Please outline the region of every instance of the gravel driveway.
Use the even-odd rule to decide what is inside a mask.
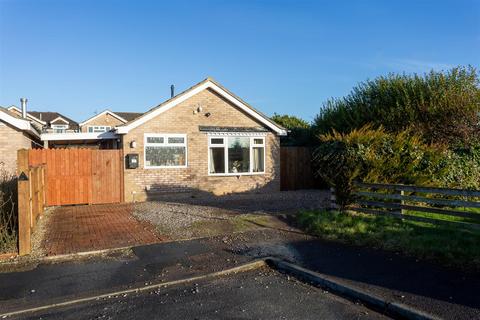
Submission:
[[[328,203],[329,192],[322,190],[304,190],[300,191],[289,191],[264,194],[235,194],[219,197],[212,196],[192,197],[187,195],[177,194],[165,195],[158,201],[152,201],[135,204],[134,215],[137,219],[147,221],[155,225],[161,235],[175,240],[196,237],[209,236],[238,231],[248,230],[262,226],[272,226],[281,223],[275,215],[294,213],[301,209],[313,209],[326,207]]]

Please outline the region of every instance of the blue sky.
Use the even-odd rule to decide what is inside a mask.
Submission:
[[[293,114],[312,121],[326,99],[346,95],[357,82],[391,72],[423,73],[432,69],[441,70],[457,65],[480,66],[480,1],[359,1],[162,1],[80,0],[46,1],[0,0],[0,106],[18,105],[21,96],[29,98],[29,109],[59,111],[80,121],[106,108],[116,111],[145,111],[169,97],[169,85],[175,84],[178,93],[210,75],[258,109],[269,115],[275,112]]]

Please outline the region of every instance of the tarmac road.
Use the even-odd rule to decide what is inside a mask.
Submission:
[[[64,308],[28,315],[25,319],[386,319],[386,317],[354,303],[298,281],[268,268],[261,269],[220,277],[206,281],[173,287],[163,288],[131,295],[107,298],[94,302],[74,305]]]

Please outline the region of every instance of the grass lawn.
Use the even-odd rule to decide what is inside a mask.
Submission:
[[[480,270],[480,230],[470,229],[445,225],[436,225],[422,222],[404,221],[393,217],[362,214],[358,213],[330,211],[303,211],[298,214],[297,219],[298,225],[308,232],[322,238],[355,245],[366,246],[393,251],[398,251],[422,259],[433,260],[449,266],[459,267],[463,269]]]

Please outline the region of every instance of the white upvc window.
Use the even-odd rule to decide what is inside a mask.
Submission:
[[[261,136],[209,136],[208,164],[208,175],[244,175],[261,174],[265,173],[265,137]]]
[[[100,133],[107,132],[111,130],[111,126],[88,126],[88,132],[91,133]]]
[[[144,168],[148,169],[163,168],[183,168],[187,167],[187,138],[186,134],[168,134],[146,133],[144,135]]]
[[[54,133],[65,133],[68,128],[68,125],[60,125],[54,124],[56,125],[51,125],[51,129],[52,128]]]

